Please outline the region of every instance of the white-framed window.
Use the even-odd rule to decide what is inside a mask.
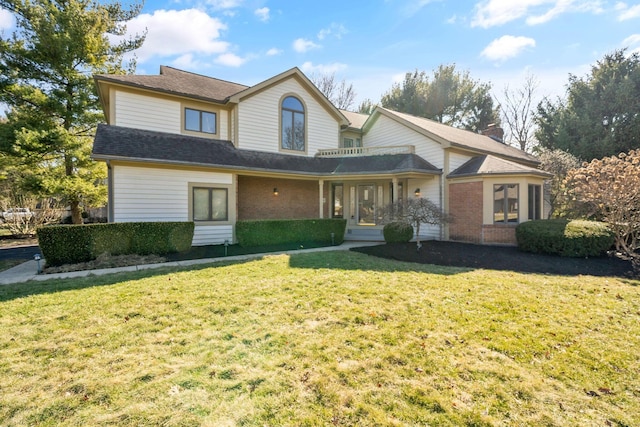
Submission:
[[[300,100],[293,96],[287,96],[282,100],[281,107],[281,149],[285,150],[306,151],[305,124],[305,111],[304,106]]]
[[[194,186],[192,189],[192,216],[194,222],[203,221],[228,221],[229,217],[228,188],[208,187],[200,187]]]
[[[184,113],[184,129],[188,131],[198,132],[210,134],[216,134],[216,113],[189,108],[185,108]]]
[[[360,138],[343,138],[342,147],[343,148],[347,148],[362,147],[362,143]]]
[[[519,184],[494,184],[493,188],[494,196],[494,223],[499,224],[518,223],[519,193]]]

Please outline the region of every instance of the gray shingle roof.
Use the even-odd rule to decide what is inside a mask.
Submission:
[[[248,86],[217,79],[180,70],[166,66],[160,66],[160,75],[116,75],[110,74],[93,76],[97,82],[103,81],[115,83],[177,95],[181,95],[203,100],[223,103],[229,97],[239,92],[248,88]]]
[[[127,160],[163,164],[210,167],[220,169],[283,173],[292,173],[311,176],[334,176],[409,172],[429,174],[441,174],[440,170],[415,154],[402,154],[356,157],[332,158],[318,158],[238,149],[229,141],[207,139],[178,134],[171,134],[100,124],[95,135],[92,157],[98,160]]]
[[[530,174],[547,177],[553,176],[544,171],[490,155],[484,155],[472,158],[449,174],[447,178],[453,178],[478,175],[513,175]]]

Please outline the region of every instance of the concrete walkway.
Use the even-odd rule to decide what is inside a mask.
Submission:
[[[4,271],[0,273],[0,285],[26,282],[31,281],[42,281],[46,280],[85,277],[93,275],[102,275],[120,272],[130,272],[165,267],[181,267],[202,264],[231,261],[256,259],[266,255],[289,254],[295,254],[313,252],[343,250],[348,250],[354,247],[361,247],[381,244],[384,242],[346,242],[341,245],[307,249],[265,253],[234,256],[213,258],[177,261],[162,263],[122,267],[94,270],[88,270],[49,274],[38,274],[38,266],[37,261],[31,260]],[[44,260],[40,260],[40,266],[44,265]]]

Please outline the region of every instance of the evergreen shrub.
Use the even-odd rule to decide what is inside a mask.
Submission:
[[[255,220],[237,221],[236,226],[236,237],[240,246],[249,247],[296,243],[305,243],[309,242],[334,244],[338,245],[343,243],[346,226],[346,219],[290,219],[288,220]],[[333,232],[333,241],[331,235]]]
[[[38,241],[47,265],[52,266],[90,261],[103,254],[116,255],[136,254],[141,255],[162,255],[174,252],[181,252],[189,250],[193,239],[194,227],[194,222],[132,222],[130,223],[118,223],[75,225],[62,225],[41,227],[37,231]]]
[[[383,235],[386,243],[404,243],[408,242],[413,238],[414,232],[413,227],[409,223],[402,221],[397,221],[395,222],[391,222],[385,225],[383,229]]]
[[[516,228],[516,237],[519,249],[523,251],[536,253],[555,254],[570,257],[589,257],[598,256],[611,248],[614,242],[614,234],[605,223],[595,221],[556,219],[542,220],[530,221],[519,224]]]

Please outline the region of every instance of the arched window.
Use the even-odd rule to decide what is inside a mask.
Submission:
[[[281,106],[281,127],[282,131],[281,138],[281,149],[288,150],[305,151],[305,113],[303,104],[300,100],[293,96],[289,96],[283,99]]]

